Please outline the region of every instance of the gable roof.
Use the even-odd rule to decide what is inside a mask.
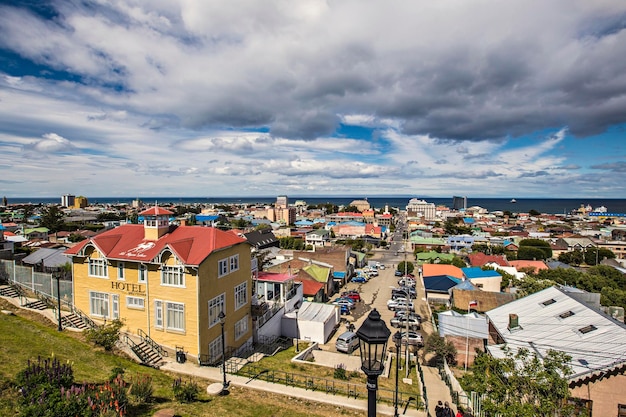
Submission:
[[[423,264],[422,267],[423,276],[426,277],[440,275],[448,275],[457,278],[462,279],[464,275],[462,270],[454,265],[446,264]]]
[[[509,266],[509,264],[503,256],[499,255],[488,255],[481,252],[475,252],[468,255],[469,262],[471,266],[483,266],[488,263],[495,263],[501,266]]]
[[[314,278],[304,277],[299,274],[298,280],[299,279],[303,286],[303,296],[315,296],[320,290],[324,288],[324,284],[315,280]]]
[[[41,248],[23,258],[22,262],[26,264],[33,265],[39,264],[43,263],[43,268],[48,268],[59,267],[69,262],[69,258],[64,255],[65,248],[54,249],[50,248]]]
[[[507,346],[513,349],[525,348],[541,357],[546,355],[548,350],[556,350],[564,352],[572,357],[570,364],[574,373],[569,378],[570,382],[577,381],[626,365],[626,325],[610,317],[599,310],[590,307],[576,298],[576,294],[570,292],[564,287],[554,286],[488,311],[485,315],[504,340]],[[503,357],[502,345],[488,346],[489,353],[497,357]],[[508,330],[510,313],[518,316],[519,327]]]
[[[126,224],[83,241],[66,251],[67,255],[81,256],[87,245],[94,245],[106,258],[124,260],[151,262],[165,249],[169,249],[186,265],[200,265],[212,252],[246,242],[244,239],[235,235],[212,227],[184,226],[175,227],[156,241],[145,239],[144,225]]]
[[[301,268],[310,275],[314,279],[319,282],[327,283],[330,278],[330,268],[320,266],[315,264],[311,264]]]
[[[462,281],[459,279],[451,276],[445,275],[438,275],[436,276],[424,277],[423,281],[424,281],[425,290],[428,292],[447,293],[449,289],[457,285]]]

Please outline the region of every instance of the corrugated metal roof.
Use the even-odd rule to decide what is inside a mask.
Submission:
[[[569,380],[576,380],[590,375],[597,371],[607,371],[621,365],[626,364],[626,325],[617,321],[600,311],[592,308],[570,296],[563,288],[551,287],[486,312],[487,317],[503,338],[508,346],[514,350],[523,347],[542,356],[546,355],[548,350],[556,350],[564,352],[572,357],[571,365],[574,373]],[[519,328],[508,329],[510,313],[518,316]],[[494,356],[503,357],[505,353],[498,346],[487,347]]]

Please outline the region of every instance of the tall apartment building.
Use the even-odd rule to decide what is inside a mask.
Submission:
[[[282,209],[290,207],[289,206],[289,204],[288,197],[284,195],[277,197],[275,207],[278,208]]]
[[[180,347],[191,356],[205,362],[215,362],[222,355],[222,340],[219,313],[225,312],[225,343],[228,349],[237,349],[252,340],[251,298],[252,284],[250,247],[246,240],[233,234],[210,227],[170,225],[168,219],[173,213],[162,208],[154,207],[140,213],[144,218],[144,225],[126,224],[81,242],[64,253],[72,258],[74,305],[94,320],[121,319],[124,324],[124,330],[132,334],[145,333],[158,344],[172,351]]]
[[[75,202],[75,196],[70,194],[66,194],[61,197],[61,205],[69,208],[74,206]]]
[[[463,210],[467,209],[467,197],[465,196],[453,196],[452,207],[455,210]]]

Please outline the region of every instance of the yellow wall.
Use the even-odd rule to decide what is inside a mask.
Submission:
[[[161,285],[161,272],[158,264],[148,264],[147,283],[139,283],[139,262],[124,261],[124,280],[118,280],[118,265],[116,260],[108,261],[108,278],[90,277],[88,273],[88,258],[84,257],[75,257],[73,263],[74,305],[84,313],[98,321],[103,321],[100,317],[92,315],[90,311],[90,291],[95,291],[119,295],[119,315],[124,324],[123,330],[136,335],[140,328],[159,344],[172,349],[179,346],[191,355],[208,354],[209,343],[221,335],[221,327],[219,323],[209,329],[208,322],[208,301],[220,293],[225,293],[226,317],[225,330],[227,347],[239,347],[252,336],[252,327],[250,303],[252,290],[250,250],[248,244],[244,243],[213,253],[197,268],[185,268],[185,288]],[[166,314],[165,301],[184,303],[185,323],[185,332],[155,327],[154,300],[163,300],[163,320],[165,326]],[[218,279],[218,260],[239,254],[239,269]],[[247,282],[248,301],[246,305],[235,311],[235,287],[245,281]],[[248,314],[248,333],[235,340],[234,324]],[[127,295],[144,298],[144,308],[140,309],[127,307]],[[169,265],[178,265],[174,255],[165,251],[160,262]],[[102,256],[97,250],[86,250],[88,257],[97,258]]]

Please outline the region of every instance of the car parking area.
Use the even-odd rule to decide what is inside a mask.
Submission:
[[[397,312],[387,308],[387,302],[392,296],[392,289],[400,287],[398,280],[404,278],[403,274],[396,276],[396,266],[401,259],[381,250],[373,257],[387,257],[380,263],[386,266],[383,268],[377,267],[377,275],[372,275],[363,282],[348,282],[333,299],[337,298],[345,292],[353,291],[358,292],[361,301],[356,301],[349,314],[342,315],[341,324],[328,342],[320,347],[326,351],[337,352],[335,345],[338,336],[349,330],[356,331],[372,309],[376,308],[392,332],[392,336],[397,331],[406,331],[406,325],[404,328],[394,327],[391,322]],[[412,294],[409,290],[410,299],[413,304],[415,315],[420,317],[419,328],[416,320],[409,320],[409,331],[417,333],[418,337],[410,333],[409,347],[416,349],[422,345],[418,340],[423,339],[422,334],[424,325],[422,321],[427,320],[428,309],[425,304],[423,288],[420,292],[416,279],[410,279],[403,283],[409,284],[414,283],[417,288],[411,286]],[[350,354],[359,356],[358,349]],[[402,315],[402,309],[397,309],[398,313]],[[406,320],[400,323],[407,324]],[[390,339],[390,345],[394,345]],[[394,319],[394,323],[399,321]]]

